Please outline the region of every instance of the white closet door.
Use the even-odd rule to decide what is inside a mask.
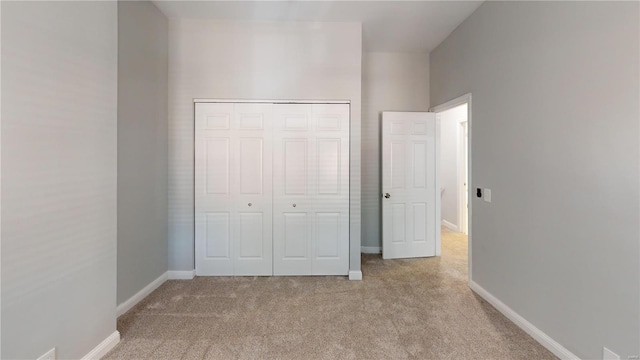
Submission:
[[[349,173],[349,107],[345,104],[283,104],[274,106],[274,275],[344,275],[348,273],[349,229],[348,213],[349,195],[348,189]]]
[[[234,177],[237,182],[236,204],[237,218],[237,230],[234,245],[235,275],[272,275],[273,271],[272,266],[272,154],[272,104],[235,104],[235,123],[237,127],[237,140],[234,151],[237,155],[237,164]]]
[[[272,275],[272,118],[272,104],[258,104],[198,103],[195,110],[195,215],[196,275]]]
[[[315,176],[315,167],[311,166],[314,159],[315,140],[312,136],[312,119],[311,104],[279,104],[274,106],[274,159],[273,163],[274,197],[273,207],[274,213],[274,275],[310,275],[312,270],[312,249],[311,245],[313,207],[312,198]]]
[[[316,174],[313,198],[313,214],[312,228],[313,232],[312,275],[347,275],[349,270],[349,135],[350,117],[349,104],[313,104],[312,109],[315,143],[315,162]]]

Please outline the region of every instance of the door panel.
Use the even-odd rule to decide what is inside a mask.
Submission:
[[[240,244],[238,258],[244,259],[248,258],[255,259],[262,259],[264,255],[263,242],[263,228],[264,230],[263,220],[264,214],[260,212],[239,212],[239,238]]]
[[[230,130],[230,123],[232,108],[232,104],[226,104],[219,107],[218,112],[211,113],[207,113],[206,120],[205,129],[210,130]]]
[[[308,233],[307,229],[308,225],[307,213],[283,213],[284,221],[284,259],[302,259],[304,260],[308,259],[307,253],[309,241]]]
[[[205,151],[206,163],[206,170],[205,174],[208,194],[229,194],[229,180],[230,174],[229,170],[230,160],[230,152],[229,150],[230,138],[210,138],[205,141],[206,147]]]
[[[231,121],[234,110],[233,104],[207,104],[202,107],[199,103],[196,107],[195,126],[195,188],[195,248],[196,272],[200,275],[233,275],[234,271],[233,267],[234,211],[233,194],[235,190],[235,185],[231,178],[235,156],[231,148],[233,144],[232,137]]]
[[[405,161],[406,157],[405,150],[406,147],[405,143],[396,141],[390,144],[391,160],[390,164],[391,178],[391,187],[394,189],[405,189],[405,178],[406,168]]]
[[[285,104],[274,107],[274,275],[348,275],[349,232],[348,213],[349,196],[348,189],[348,171],[349,109],[348,105]]]
[[[310,191],[314,188],[315,167],[307,165],[312,164],[314,138],[312,138],[309,124],[312,118],[311,105],[307,104],[283,104],[274,107],[274,157],[273,168],[274,200],[273,204],[274,218],[274,275],[311,275],[311,232],[312,204]]]
[[[438,185],[436,141],[439,134],[439,125],[435,114],[415,112],[383,112],[382,128],[382,188],[383,228],[383,259],[436,256],[436,239],[440,233],[438,228],[440,220],[436,218],[436,196],[440,196],[437,190]]]
[[[318,160],[316,165],[318,170],[318,194],[325,195],[339,195],[339,190],[341,174],[340,161],[340,155],[341,151],[340,146],[340,139],[320,139],[317,143]]]
[[[283,155],[284,161],[284,171],[285,193],[287,195],[305,195],[307,192],[308,181],[307,176],[307,171],[308,153],[307,155],[308,143],[306,139],[287,139],[282,142],[284,142],[284,151]]]
[[[392,228],[392,242],[397,243],[404,243],[406,240],[406,230],[407,226],[406,211],[406,205],[403,203],[392,203],[392,220],[391,224]]]
[[[413,145],[412,170],[413,170],[413,186],[415,189],[422,188],[426,187],[427,174],[426,163],[426,155],[427,151],[425,142],[414,142]]]
[[[245,195],[254,194],[262,194],[264,181],[263,174],[263,161],[264,157],[263,148],[263,139],[257,138],[243,138],[240,142],[240,150],[239,154],[240,168],[240,193]]]
[[[205,214],[206,218],[206,256],[210,258],[217,258],[230,259],[230,212],[208,212]]]
[[[413,209],[412,208],[413,217],[413,226],[414,242],[426,242],[426,222],[423,220],[427,218],[427,208],[426,203],[412,203]]]
[[[331,258],[335,259],[339,257],[340,251],[340,226],[341,224],[340,213],[316,213],[317,233],[317,258]]]
[[[196,275],[272,275],[272,270],[272,172],[272,104],[198,103],[195,112],[195,213]]]
[[[232,148],[238,157],[233,178],[238,187],[237,191],[234,195],[236,220],[234,224],[238,235],[234,242],[234,275],[272,275],[272,205],[272,129],[273,104],[234,104],[234,110],[232,126],[235,130],[234,138],[236,142]]]

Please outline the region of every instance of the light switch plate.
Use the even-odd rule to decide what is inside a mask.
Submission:
[[[491,201],[491,189],[490,189],[484,188],[486,189],[483,189],[484,196],[484,201],[490,203]]]

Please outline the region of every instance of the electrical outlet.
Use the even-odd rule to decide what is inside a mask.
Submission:
[[[38,358],[37,360],[55,360],[56,358],[56,348],[53,348],[46,353]]]
[[[615,353],[607,348],[605,347],[603,347],[603,360],[620,360],[620,356]]]

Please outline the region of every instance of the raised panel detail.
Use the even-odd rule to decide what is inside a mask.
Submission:
[[[263,176],[263,140],[259,138],[242,138],[240,142],[240,194],[262,194]]]
[[[339,230],[340,220],[340,213],[317,213],[316,216],[317,231],[316,242],[316,256],[319,258],[338,258],[339,254],[340,234]]]
[[[217,114],[213,115],[206,115],[206,129],[211,130],[226,130],[230,128],[230,114]]]
[[[230,212],[205,212],[206,222],[205,234],[206,248],[206,256],[210,258],[230,258]]]
[[[338,195],[340,191],[339,187],[340,181],[340,150],[340,139],[326,139],[317,141],[317,154],[318,194],[324,195]]]
[[[425,135],[426,133],[426,122],[414,122],[413,130],[413,134],[416,135]]]
[[[391,125],[391,134],[394,135],[398,135],[405,134],[405,124],[400,122],[392,122]]]
[[[414,235],[414,242],[426,242],[426,203],[413,203],[413,213]]]
[[[307,178],[307,140],[285,140],[284,143],[284,167],[285,195],[299,195],[306,194]]]
[[[413,168],[413,188],[426,188],[426,143],[422,142],[413,142],[413,158],[412,156],[413,163],[412,170]]]
[[[229,194],[229,176],[230,178],[229,167],[230,161],[229,142],[229,138],[211,138],[206,140],[205,145],[206,169],[205,173],[206,181],[206,192],[209,194]]]
[[[258,130],[263,129],[263,114],[240,114],[240,130]]]
[[[405,161],[406,157],[405,144],[402,142],[391,142],[391,167],[390,165],[391,172],[391,184],[394,189],[402,188],[406,188],[405,177]]]
[[[406,224],[406,208],[405,204],[392,204],[392,242],[396,243],[405,242],[406,236],[405,232]]]
[[[308,119],[306,115],[285,115],[284,124],[284,128],[287,130],[301,130],[305,131],[308,130]]]
[[[263,244],[263,214],[259,212],[239,212],[239,233],[240,245],[238,258],[262,258],[264,253]]]
[[[290,258],[303,259],[307,257],[308,232],[307,231],[307,213],[284,213],[284,258]]]
[[[323,115],[317,117],[317,130],[326,131],[336,131],[340,130],[340,116],[336,115]]]

